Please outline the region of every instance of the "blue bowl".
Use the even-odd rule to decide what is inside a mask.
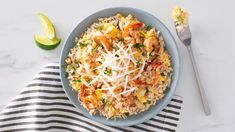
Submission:
[[[60,68],[60,74],[63,86],[64,89],[69,99],[74,105],[77,109],[80,112],[87,117],[93,120],[107,125],[114,126],[127,126],[136,125],[148,120],[158,114],[169,102],[174,94],[178,80],[179,76],[180,66],[180,60],[178,51],[176,43],[173,37],[170,32],[167,28],[162,22],[152,15],[144,11],[138,9],[125,7],[117,7],[115,8],[111,8],[102,10],[95,13],[91,15],[79,23],[72,31],[68,36],[66,40],[63,48],[61,53],[60,62],[60,66],[66,65],[64,61],[71,48],[75,45],[74,41],[76,36],[79,36],[83,34],[91,24],[97,21],[97,18],[111,16],[117,13],[121,13],[125,15],[131,14],[135,16],[139,20],[145,23],[145,24],[149,24],[153,26],[160,31],[164,39],[166,48],[171,57],[171,60],[173,64],[173,73],[172,80],[171,84],[165,93],[165,96],[155,105],[151,107],[147,110],[143,112],[136,115],[130,116],[125,119],[121,119],[111,120],[113,119],[106,120],[106,118],[99,115],[99,114],[92,116],[89,114],[87,110],[83,108],[78,99],[76,94],[69,85],[69,83],[66,77],[66,72],[64,68]]]

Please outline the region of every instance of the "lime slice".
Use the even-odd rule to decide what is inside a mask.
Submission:
[[[35,35],[34,38],[35,41],[38,46],[43,49],[47,50],[51,50],[57,47],[60,43],[61,39],[59,38],[50,39],[46,36],[42,35]]]
[[[55,36],[55,31],[54,27],[52,23],[49,19],[48,17],[41,13],[38,13],[37,15],[39,19],[39,21],[43,29],[46,34],[46,36],[50,39],[54,39],[56,35]]]

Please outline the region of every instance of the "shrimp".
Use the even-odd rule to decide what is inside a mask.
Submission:
[[[123,33],[123,37],[128,37],[130,34],[130,30],[133,30],[138,29],[144,27],[144,23],[138,22],[134,23],[132,23],[127,25],[124,29]]]
[[[154,82],[153,86],[155,86],[157,84],[159,77],[159,75],[156,69],[153,74],[153,78]]]
[[[82,84],[81,87],[79,97],[82,103],[85,107],[86,108],[89,110],[96,108],[98,106],[98,102],[95,96],[93,95],[88,95],[87,97],[87,93],[85,84]]]
[[[129,105],[130,106],[134,104],[134,100],[133,95],[128,95],[127,98]]]
[[[136,30],[130,30],[129,32],[130,34],[134,39],[133,38],[134,42],[132,43],[143,43],[143,40],[141,38],[140,32]]]
[[[100,43],[109,51],[113,50],[112,49],[111,43],[109,41],[105,36],[97,36],[93,39],[97,42],[95,43]]]
[[[152,52],[153,48],[154,50],[154,45],[158,44],[158,41],[156,37],[150,37],[146,39],[145,38],[144,44],[146,47],[146,49],[149,53]]]
[[[83,105],[84,107],[85,105],[85,108],[89,110],[94,109],[97,107],[98,107],[98,102],[96,98],[92,95],[88,96],[84,98],[83,97],[83,101],[82,99],[81,101]]]
[[[81,87],[79,97],[81,101],[84,99],[86,92],[86,88],[85,84],[82,84]]]

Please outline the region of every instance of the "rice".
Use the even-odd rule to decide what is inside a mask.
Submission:
[[[164,47],[164,42],[162,37],[158,31],[150,25],[146,25],[138,20],[130,14],[126,17],[120,14],[115,14],[117,15],[105,18],[99,18],[98,21],[91,25],[83,35],[76,38],[75,41],[75,45],[70,51],[65,61],[66,63],[66,70],[71,88],[78,93],[78,99],[83,107],[88,110],[91,115],[99,114],[109,119],[124,118],[145,111],[158,102],[164,96],[164,92],[168,87],[170,85],[172,72],[173,71],[169,54],[167,52]]]

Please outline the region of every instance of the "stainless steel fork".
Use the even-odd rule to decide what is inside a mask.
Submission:
[[[210,109],[206,95],[205,90],[202,84],[200,79],[198,70],[196,64],[192,50],[191,45],[191,33],[189,27],[189,25],[185,26],[182,30],[177,30],[177,28],[176,27],[180,25],[178,25],[174,22],[175,24],[176,31],[178,36],[181,41],[186,47],[189,53],[193,67],[195,75],[197,82],[201,97],[202,101],[202,102],[204,109],[206,115],[210,115],[211,113]]]

